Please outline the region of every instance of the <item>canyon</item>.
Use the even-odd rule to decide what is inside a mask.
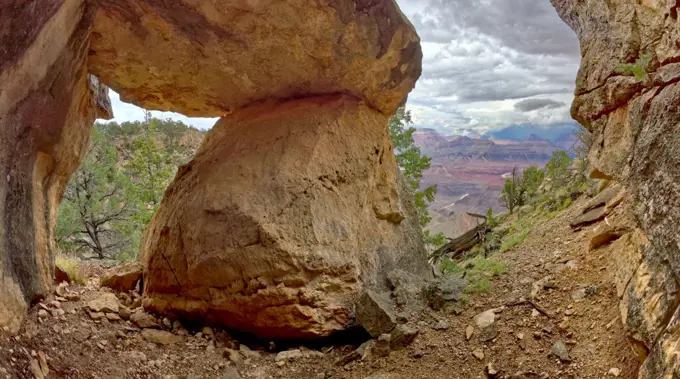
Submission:
[[[499,197],[507,175],[515,168],[522,170],[530,166],[544,167],[556,150],[570,150],[573,145],[573,132],[558,136],[552,141],[530,134],[524,139],[498,138],[492,135],[472,138],[464,136],[445,136],[432,129],[417,129],[413,136],[415,143],[420,149],[422,153],[432,159],[430,168],[424,172],[422,186],[437,185],[437,194],[434,201],[429,208],[433,220],[426,228],[434,233],[443,233],[448,237],[453,238],[476,226],[476,219],[468,216],[467,212],[485,214],[488,207],[497,213],[508,211],[501,204]]]

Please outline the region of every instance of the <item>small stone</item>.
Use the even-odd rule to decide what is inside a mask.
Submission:
[[[142,310],[140,310],[131,314],[130,319],[131,321],[141,328],[158,328],[159,326],[156,321],[155,317],[147,313]]]
[[[482,349],[480,348],[476,349],[472,352],[472,355],[480,361],[484,360],[485,356],[485,355]]]
[[[224,351],[223,355],[231,361],[232,363],[237,364],[241,363],[243,360],[243,356],[237,351],[233,349],[226,348]]]
[[[120,321],[121,319],[121,318],[118,313],[106,313],[106,318],[110,321]]]
[[[390,346],[392,350],[398,350],[403,348],[411,344],[415,339],[419,333],[418,329],[414,328],[408,326],[403,324],[399,324],[394,329],[391,334],[391,341]]]
[[[487,342],[492,340],[496,338],[498,336],[499,332],[497,325],[493,324],[482,329],[479,335],[479,339],[483,342]]]
[[[469,341],[471,338],[474,332],[474,327],[470,325],[468,326],[467,327],[465,332],[466,334],[466,339]]]
[[[495,313],[493,309],[490,309],[475,316],[474,319],[475,323],[478,328],[482,329],[494,323],[495,319]]]
[[[377,337],[382,334],[391,332],[397,324],[396,316],[392,304],[392,302],[388,295],[368,290],[361,295],[356,305],[356,314],[357,322],[373,337]]]
[[[518,333],[517,332],[516,337],[519,340],[523,340],[524,338],[524,334],[522,333]]]
[[[607,374],[611,376],[618,377],[620,376],[621,370],[618,368],[611,368],[608,372]]]
[[[121,306],[118,314],[123,320],[129,320],[131,316],[131,310],[127,307]]]
[[[181,341],[182,337],[178,336],[166,331],[154,329],[143,329],[141,333],[142,337],[148,341],[156,344],[165,345],[169,345],[177,343]]]
[[[71,302],[75,302],[80,300],[80,296],[77,294],[72,293],[68,293],[64,295],[64,297],[65,299]]]
[[[551,353],[561,360],[559,361],[566,362],[571,362],[571,358],[570,357],[566,346],[562,340],[558,340],[558,341],[554,343],[551,349]]]
[[[431,327],[435,330],[445,330],[449,329],[449,323],[444,320],[439,320]]]
[[[390,352],[391,334],[381,334],[378,338],[372,348],[372,353],[379,357],[384,357],[389,356]]]
[[[284,361],[291,361],[303,358],[302,353],[299,349],[295,349],[293,350],[283,351],[278,353],[275,358],[276,363],[277,362]]]
[[[101,293],[101,295],[97,298],[88,302],[89,309],[93,312],[103,312],[118,313],[119,309],[119,305],[118,298],[114,294],[110,293]]]
[[[91,318],[91,319],[96,320],[101,320],[101,319],[106,317],[106,315],[102,312],[90,312],[89,314]]]
[[[486,367],[486,371],[487,375],[491,378],[495,378],[498,374],[499,372],[498,370],[493,363],[488,363]]]
[[[42,309],[41,308],[38,312],[38,317],[43,318],[48,317],[48,312],[46,310]]]
[[[171,329],[172,327],[172,321],[170,320],[166,317],[167,318],[163,318],[162,321],[163,326],[167,329]]]

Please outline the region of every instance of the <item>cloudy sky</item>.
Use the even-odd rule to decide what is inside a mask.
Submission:
[[[481,133],[515,124],[534,124],[547,125],[571,121],[569,107],[573,97],[574,83],[580,60],[578,41],[575,35],[560,19],[548,0],[397,0],[405,14],[411,19],[422,40],[423,54],[423,74],[409,98],[407,107],[412,111],[415,124],[419,127],[431,127],[452,133]],[[143,119],[143,111],[135,106],[120,102],[116,93],[111,93],[116,121]],[[171,113],[153,112],[156,117],[172,117],[204,129],[210,128],[216,120],[189,118]]]

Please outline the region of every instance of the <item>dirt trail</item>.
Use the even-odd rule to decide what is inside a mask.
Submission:
[[[638,364],[623,332],[616,293],[612,278],[614,265],[609,249],[588,251],[589,235],[598,224],[573,233],[567,224],[587,200],[581,199],[552,219],[537,220],[537,224],[524,243],[495,257],[506,262],[508,271],[495,279],[492,292],[470,294],[468,303],[457,305],[447,312],[425,312],[416,325],[421,332],[411,345],[382,358],[374,356],[356,360],[343,366],[336,365],[336,361],[355,350],[356,346],[339,346],[310,350],[293,351],[288,359],[277,361],[277,353],[268,351],[269,345],[258,351],[250,350],[222,331],[189,332],[180,328],[184,341],[170,346],[150,344],[131,322],[103,319],[93,320],[86,310],[87,302],[100,296],[102,291],[93,284],[85,287],[70,286],[67,293],[80,295],[78,301],[58,301],[50,298],[33,308],[26,324],[18,336],[0,335],[0,378],[32,378],[31,361],[39,366],[40,352],[44,352],[50,371],[46,378],[190,378],[194,379],[281,378],[413,379],[534,378],[604,378],[617,376],[626,379],[635,378]],[[475,324],[475,315],[491,309],[497,309],[493,325],[482,332]],[[557,341],[563,341],[572,362],[563,362],[550,352]],[[535,303],[551,315],[547,317],[528,304],[506,306],[522,298],[527,300],[535,286]],[[471,325],[474,330],[469,340],[465,332]],[[487,364],[492,364],[491,375],[487,374]]]

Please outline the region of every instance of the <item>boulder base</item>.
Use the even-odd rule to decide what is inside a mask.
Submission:
[[[200,319],[256,334],[264,338],[308,338],[323,337],[352,326],[356,298],[365,288],[384,285],[388,273],[397,267],[422,276],[429,275],[417,214],[406,186],[397,184],[397,168],[387,130],[387,117],[350,96],[338,95],[306,98],[279,103],[269,102],[247,107],[221,119],[209,133],[195,159],[181,168],[147,231],[143,245],[143,262],[145,266],[144,307],[157,312]]]

